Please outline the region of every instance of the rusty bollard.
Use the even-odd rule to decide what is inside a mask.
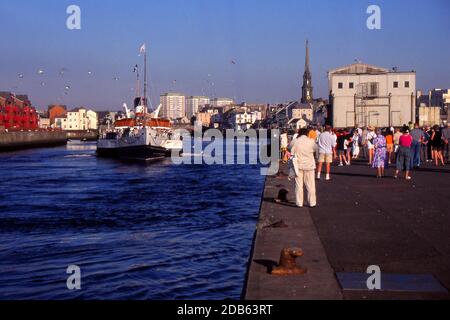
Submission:
[[[298,248],[286,248],[282,250],[278,266],[274,267],[271,273],[273,275],[283,276],[296,275],[304,275],[308,270],[297,265],[296,260],[298,257],[302,257],[304,254],[302,250]]]

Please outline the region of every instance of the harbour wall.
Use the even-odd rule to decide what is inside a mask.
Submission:
[[[67,134],[67,139],[72,140],[91,141],[97,141],[99,137],[99,133],[96,131],[68,131]]]
[[[22,131],[20,132],[0,132],[0,152],[9,151],[32,148],[42,147],[63,145],[67,143],[67,136],[66,132],[40,131],[34,131],[28,132]]]

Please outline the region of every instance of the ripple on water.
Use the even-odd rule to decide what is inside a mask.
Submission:
[[[2,191],[0,198],[0,299],[238,299],[241,293],[264,180],[256,166],[174,166],[169,160],[145,166],[95,158],[95,144],[74,144],[67,147],[31,150],[0,155],[0,173],[2,177]],[[71,264],[78,264],[82,269],[82,291],[70,293],[66,288],[66,267]]]

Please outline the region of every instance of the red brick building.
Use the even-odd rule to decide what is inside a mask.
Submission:
[[[39,122],[37,113],[35,109],[32,105],[27,95],[15,95],[9,92],[0,92],[0,127],[9,130],[37,130],[39,126]]]

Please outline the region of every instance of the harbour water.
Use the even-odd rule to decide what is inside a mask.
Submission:
[[[245,165],[225,166],[189,165],[173,165],[170,159],[148,165],[127,163],[95,157],[96,143],[71,143],[67,146],[0,154],[0,299],[239,299],[241,294],[264,182],[258,166]],[[78,265],[81,269],[81,290],[69,291],[66,285],[68,265]]]

